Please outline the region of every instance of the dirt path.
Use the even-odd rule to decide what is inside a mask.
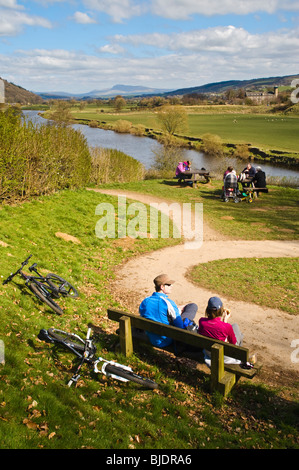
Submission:
[[[237,241],[226,239],[204,224],[203,245],[198,249],[185,249],[184,244],[163,249],[129,260],[118,270],[117,280],[114,284],[117,297],[123,301],[124,305],[134,311],[138,312],[138,306],[142,299],[153,292],[153,280],[156,275],[163,273],[167,273],[176,280],[173,289],[172,298],[179,305],[193,300],[199,307],[199,316],[203,315],[208,297],[218,294],[199,287],[187,280],[186,273],[192,266],[209,261],[228,258],[260,257],[290,257],[299,256],[299,241]],[[238,323],[245,337],[244,345],[257,354],[258,358],[264,365],[261,375],[261,379],[273,384],[290,384],[298,379],[299,364],[298,359],[299,353],[295,356],[298,361],[292,361],[291,355],[295,348],[290,346],[293,340],[299,340],[299,316],[292,316],[279,310],[272,309],[249,303],[244,299],[236,301],[227,299],[221,296],[224,303],[231,310],[232,322]],[[151,196],[126,191],[112,190],[101,190],[100,192],[112,195],[126,195],[128,199],[132,199],[148,204],[152,202],[162,202],[162,200]]]

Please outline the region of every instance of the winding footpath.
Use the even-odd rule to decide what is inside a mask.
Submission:
[[[190,301],[197,303],[199,308],[199,316],[203,316],[208,298],[218,294],[193,284],[186,278],[186,274],[190,268],[201,263],[221,259],[243,258],[288,257],[299,257],[299,241],[277,241],[273,240],[259,241],[230,240],[223,238],[204,223],[203,242],[201,247],[194,249],[186,249],[184,244],[166,248],[139,256],[131,259],[118,269],[116,282],[114,284],[118,291],[123,293],[125,297],[131,299],[130,305],[134,306],[134,311],[138,311],[138,306],[142,299],[153,292],[153,278],[159,274],[166,273],[176,281],[173,288],[172,298],[179,306]],[[246,298],[241,300],[230,300],[221,295],[224,304],[231,310],[231,321],[238,323],[244,335],[244,346],[249,348],[252,353],[256,353],[259,361],[263,363],[262,374],[274,385],[290,383],[298,378],[299,364],[299,316],[290,315],[279,310],[260,306],[246,302]],[[164,202],[166,201],[152,196],[127,191],[115,190],[94,190],[102,193],[115,196],[124,195],[129,199],[147,204]],[[296,349],[294,343],[297,339]]]

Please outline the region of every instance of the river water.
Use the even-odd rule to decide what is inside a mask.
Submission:
[[[154,139],[144,137],[140,137],[129,134],[123,134],[112,131],[90,127],[86,125],[74,124],[73,128],[80,131],[85,137],[90,147],[112,148],[123,152],[139,161],[148,169],[152,166],[154,162],[155,152],[159,152],[161,145]],[[192,168],[205,168],[212,172],[214,170],[219,170],[220,166],[219,158],[208,157],[201,152],[193,150],[184,149],[184,159],[192,162]],[[276,176],[294,179],[299,183],[299,171],[267,163],[259,164],[265,172],[267,176]],[[45,122],[44,118],[40,117],[37,111],[23,111],[24,116],[37,124]],[[239,173],[246,165],[238,160],[232,158],[228,161],[224,162],[222,170],[225,171],[227,165],[232,164]]]

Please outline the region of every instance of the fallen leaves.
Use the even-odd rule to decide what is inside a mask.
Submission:
[[[27,408],[28,416],[22,421],[25,426],[30,430],[39,432],[39,437],[48,437],[48,439],[52,439],[56,434],[56,432],[49,432],[49,427],[47,422],[38,423],[38,422],[34,421],[43,416],[47,416],[45,410],[40,411],[37,407],[38,407],[38,402],[30,396],[28,396],[26,401],[30,402]]]

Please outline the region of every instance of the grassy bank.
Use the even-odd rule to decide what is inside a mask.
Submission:
[[[38,340],[36,336],[40,328],[56,327],[75,331],[84,337],[88,321],[92,321],[103,329],[97,340],[99,351],[107,357],[115,358],[114,347],[116,342],[115,329],[106,319],[106,308],[119,306],[110,293],[109,286],[117,265],[130,256],[159,248],[176,240],[136,238],[124,245],[120,239],[101,240],[95,237],[95,226],[99,216],[95,214],[95,207],[102,202],[114,204],[117,210],[117,199],[90,191],[61,191],[51,196],[44,196],[17,206],[1,206],[0,248],[1,276],[6,277],[31,252],[42,272],[53,271],[67,279],[79,289],[79,299],[67,299],[63,304],[66,312],[59,318],[23,288],[21,280],[0,287],[1,302],[0,313],[0,339],[5,343],[5,365],[0,365],[1,382],[0,393],[0,423],[1,449],[16,448],[72,449],[77,448],[122,449],[159,449],[244,448],[298,448],[297,405],[292,391],[277,391],[255,383],[240,382],[225,403],[216,395],[210,395],[208,377],[183,362],[179,363],[171,357],[141,349],[129,361],[122,357],[116,357],[120,362],[128,363],[138,372],[153,378],[161,385],[157,392],[141,390],[133,384],[111,383],[85,369],[77,388],[70,389],[66,387],[73,365],[71,357]],[[176,199],[185,202],[205,197],[188,189],[173,188],[161,181],[149,181],[120,186],[172,198],[176,193]],[[73,243],[61,237],[58,232],[77,237],[78,243]],[[282,202],[292,210],[292,197],[287,193]],[[207,203],[207,216],[212,217],[215,209]]]

